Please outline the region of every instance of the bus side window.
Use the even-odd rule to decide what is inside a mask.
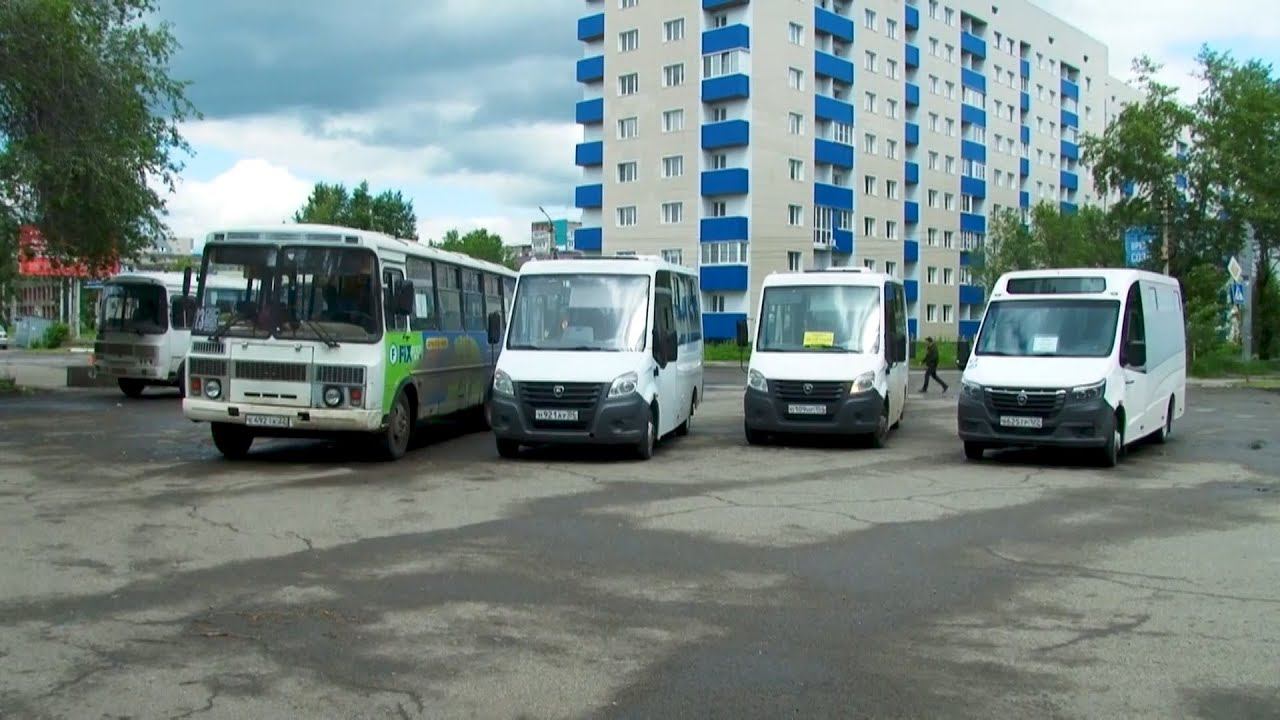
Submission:
[[[441,323],[439,328],[446,332],[458,332],[463,329],[462,316],[462,302],[457,267],[441,263],[437,265],[437,290],[439,310]]]
[[[410,321],[410,326],[413,331],[439,331],[439,320],[436,306],[433,262],[409,258],[407,265],[409,279],[414,283],[415,298],[414,303],[414,314]]]
[[[403,270],[384,270],[383,281],[383,300],[387,331],[400,332],[408,331],[409,326],[409,317],[396,314],[395,301],[397,293],[404,280]]]
[[[501,277],[485,273],[483,276],[483,285],[485,293],[484,317],[487,329],[487,319],[489,315],[496,312],[499,316],[504,318],[503,326],[505,329],[505,319],[502,296]]]
[[[686,285],[686,289],[689,306],[689,315],[691,327],[691,341],[696,342],[703,341],[702,330],[702,313],[700,303],[700,295],[697,277],[687,276],[682,279]]]
[[[1146,335],[1142,293],[1138,283],[1134,283],[1129,292],[1125,308],[1124,329],[1122,334],[1121,361],[1122,365],[1138,368],[1145,366],[1146,344]],[[1130,353],[1137,353],[1138,357],[1133,357]]]

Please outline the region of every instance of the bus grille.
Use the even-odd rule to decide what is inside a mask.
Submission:
[[[133,355],[133,346],[121,343],[110,343],[100,341],[96,342],[94,351],[97,356],[117,356],[128,357]]]
[[[520,398],[529,403],[544,407],[589,409],[595,407],[601,392],[601,386],[597,384],[581,383],[519,383]]]
[[[365,368],[361,366],[316,366],[316,382],[324,384],[349,385],[363,385],[365,381]]]
[[[189,367],[189,374],[195,376],[202,376],[225,377],[227,374],[227,361],[222,359],[202,358],[192,358],[188,361]]]
[[[991,407],[998,411],[1033,415],[1050,416],[1060,411],[1065,401],[1066,394],[1065,390],[1026,390],[1002,388],[987,388],[987,397]]]
[[[846,384],[838,382],[777,381],[770,379],[770,385],[777,397],[782,400],[820,402],[832,402],[841,400],[848,395],[848,388]]]
[[[256,381],[299,382],[307,382],[307,365],[295,363],[281,363],[261,361],[249,361],[239,360],[234,363],[234,375],[236,379]]]
[[[225,346],[219,341],[212,342],[208,341],[192,341],[191,353],[202,354],[221,355],[225,353]]]

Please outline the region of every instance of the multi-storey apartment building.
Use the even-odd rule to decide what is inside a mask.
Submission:
[[[584,174],[575,199],[584,216],[574,238],[577,250],[661,255],[700,269],[706,337],[731,339],[737,321],[753,314],[760,285],[769,272],[856,264],[896,274],[906,281],[914,336],[972,337],[984,303],[983,290],[970,282],[969,267],[984,241],[988,219],[1004,208],[1024,210],[1041,201],[1057,203],[1065,212],[1096,201],[1078,146],[1084,133],[1098,133],[1134,93],[1108,74],[1108,51],[1100,42],[1025,0],[781,0],[588,0],[577,30],[585,50],[576,72],[585,93],[575,113],[585,135],[575,154]]]

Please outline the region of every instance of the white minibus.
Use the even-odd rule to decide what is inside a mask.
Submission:
[[[1105,466],[1115,466],[1129,444],[1150,436],[1161,443],[1172,433],[1174,421],[1185,413],[1186,361],[1182,295],[1177,281],[1164,275],[1134,270],[1064,269],[1007,273],[996,282],[964,374],[958,409],[958,429],[967,457],[976,461],[992,448],[1050,446],[1097,449]]]
[[[907,310],[903,283],[891,276],[858,268],[832,268],[824,270],[770,274],[763,284],[744,400],[744,431],[749,444],[759,444],[778,434],[865,436],[874,447],[884,447],[890,430],[903,419],[909,378]],[[739,344],[748,344],[746,321],[739,322]]]
[[[670,433],[686,434],[703,393],[703,340],[697,271],[656,258],[634,256],[530,261],[520,268],[511,320],[494,376],[488,417],[501,457],[516,457],[523,445],[586,444],[631,446],[643,460],[652,456],[657,442]]]

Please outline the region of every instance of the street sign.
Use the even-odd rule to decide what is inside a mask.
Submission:
[[[1230,299],[1232,304],[1243,306],[1246,301],[1246,296],[1245,287],[1243,283],[1236,282],[1231,284],[1230,289]]]
[[[1234,256],[1228,261],[1227,268],[1232,279],[1238,284],[1242,279],[1243,268],[1235,256]]]
[[[1126,265],[1130,267],[1140,267],[1147,263],[1150,257],[1150,250],[1153,238],[1150,232],[1142,228],[1131,228],[1125,232],[1124,239],[1125,243]]]

